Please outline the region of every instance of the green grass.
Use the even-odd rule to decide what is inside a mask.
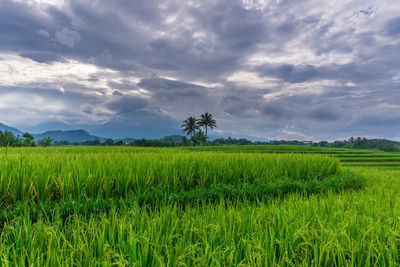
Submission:
[[[254,203],[246,201],[226,201],[222,199],[216,203],[190,206],[182,209],[175,204],[165,204],[150,210],[135,206],[93,216],[72,215],[66,220],[56,215],[50,219],[43,217],[32,223],[29,217],[23,216],[15,218],[4,225],[1,236],[0,251],[2,262],[22,266],[28,263],[37,266],[72,265],[89,266],[94,265],[187,266],[247,266],[311,266],[370,266],[376,264],[381,267],[399,264],[400,235],[399,182],[399,172],[380,172],[372,170],[362,170],[357,174],[369,177],[372,173],[373,179],[368,179],[368,185],[364,190],[358,191],[310,196],[295,193],[283,199],[268,199]]]
[[[400,171],[379,169],[388,164],[397,167],[396,162],[385,161],[367,162],[371,159],[395,159],[399,154],[366,150],[326,149],[307,147],[253,146],[233,147],[157,148],[105,147],[33,148],[0,149],[0,196],[2,207],[0,214],[0,266],[262,266],[396,266],[400,264]],[[342,167],[341,159],[358,160],[344,163],[358,167]],[[378,167],[367,167],[375,163]]]
[[[76,148],[74,153],[70,153],[70,149],[54,148],[47,149],[27,150],[22,153],[18,150],[7,154],[0,155],[0,201],[4,203],[11,203],[33,199],[37,201],[81,199],[98,197],[109,198],[118,198],[133,194],[140,194],[156,189],[160,189],[169,192],[177,192],[198,187],[206,188],[215,183],[229,184],[246,183],[273,183],[283,178],[289,178],[295,180],[321,180],[329,176],[341,174],[341,163],[336,159],[315,155],[309,155],[283,154],[279,155],[261,154],[233,154],[210,152],[193,153],[177,150],[160,149],[158,153],[144,150],[120,148],[102,148],[93,152],[92,148]]]
[[[205,147],[190,147],[185,149],[195,152],[206,151],[211,151],[229,153],[262,153],[283,154],[287,153],[306,154],[320,154],[338,158],[346,166],[364,166],[387,167],[400,166],[395,163],[400,162],[400,153],[392,152],[385,152],[378,150],[355,149],[337,148],[325,148],[321,147],[299,146],[275,145],[268,146],[256,145],[248,145],[246,146],[227,146]]]

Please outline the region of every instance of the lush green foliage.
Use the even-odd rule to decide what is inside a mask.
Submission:
[[[284,146],[223,146],[217,147],[163,148],[105,147],[23,148],[0,148],[0,196],[2,203],[0,214],[0,260],[2,265],[27,266],[207,266],[393,266],[400,264],[400,171],[382,170],[371,168],[342,168],[341,159],[346,164],[393,163],[398,154],[375,151]],[[373,158],[385,161],[367,162]]]
[[[306,197],[302,194],[293,194],[281,199],[272,198],[254,202],[220,200],[216,203],[189,206],[183,209],[176,204],[166,204],[150,209],[145,209],[135,204],[126,208],[122,205],[119,211],[112,209],[106,213],[82,215],[77,214],[66,217],[61,216],[58,208],[54,208],[52,217],[42,215],[33,224],[30,216],[19,216],[8,221],[4,224],[0,241],[0,253],[3,264],[10,263],[20,266],[31,264],[37,266],[52,266],[61,264],[82,266],[103,265],[178,266],[182,265],[197,266],[219,265],[230,266],[240,265],[255,266],[291,266],[295,265],[316,266],[384,266],[397,265],[400,261],[398,254],[400,241],[399,202],[399,172],[391,171],[356,170],[357,174],[366,177],[368,186],[363,190],[347,192],[341,194],[331,193]]]
[[[236,146],[233,145],[229,146],[198,147],[184,148],[191,151],[209,151],[229,153],[276,153],[283,154],[281,153],[304,154],[320,154],[327,155],[338,158],[342,162],[344,166],[371,166],[383,168],[389,167],[393,169],[400,169],[400,153],[394,152],[383,152],[379,150],[354,149],[338,148],[331,148],[307,146],[272,145],[254,145]]]
[[[329,176],[340,174],[341,168],[340,162],[336,159],[314,155],[307,156],[292,154],[271,155],[265,154],[235,154],[202,152],[194,153],[177,150],[158,149],[148,150],[129,148],[110,147],[93,149],[89,148],[57,148],[22,150],[14,149],[0,155],[0,201],[7,203],[33,199],[40,201],[53,200],[80,199],[92,197],[125,197],[130,194],[138,194],[156,189],[174,192],[201,187],[206,188],[215,183],[229,184],[246,183],[272,183],[283,178],[289,178],[295,180],[310,180],[317,179],[321,180]]]

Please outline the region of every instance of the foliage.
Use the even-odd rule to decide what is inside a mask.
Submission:
[[[216,127],[216,122],[212,115],[207,112],[203,114],[202,114],[200,119],[199,120],[191,116],[184,120],[182,126],[184,132],[191,136],[190,140],[192,145],[203,145],[207,143],[208,133],[208,127],[212,129]],[[186,139],[182,139],[182,145],[185,146],[187,145],[187,141]],[[205,129],[205,134],[200,128],[200,127],[204,127]],[[196,133],[196,130],[200,130],[198,131]]]
[[[172,193],[199,187],[206,188],[217,182],[223,184],[254,183],[272,183],[283,178],[288,178],[298,181],[318,179],[322,180],[330,176],[341,174],[341,166],[339,161],[333,158],[315,155],[303,155],[287,154],[279,155],[257,154],[252,155],[203,152],[194,153],[175,150],[156,149],[151,150],[128,148],[111,148],[47,148],[31,150],[27,150],[22,154],[12,150],[6,155],[0,155],[0,200],[4,203],[32,200],[38,201],[80,199],[99,197],[124,197],[157,189]]]
[[[193,143],[193,144],[198,145],[202,145],[206,144],[207,140],[207,137],[204,132],[201,129],[196,132],[196,133],[191,139]]]
[[[27,132],[25,132],[22,137],[28,140],[34,140],[34,139],[33,135]]]
[[[212,129],[216,127],[216,121],[210,113],[207,112],[203,114],[202,113],[201,117],[197,122],[200,127],[205,127],[205,137],[207,141],[208,133],[208,126],[211,130]]]
[[[0,146],[13,146],[18,142],[12,133],[6,130],[7,131],[3,131],[5,132],[0,131]]]
[[[48,137],[44,138],[43,138],[38,141],[38,144],[43,147],[47,147],[52,145],[53,141],[52,138]]]
[[[398,158],[399,154],[379,151],[305,146],[242,145],[238,146],[203,146],[174,148],[96,147],[78,147],[20,148],[0,149],[0,196],[2,200],[0,214],[0,256],[2,265],[26,266],[213,266],[396,266],[400,264],[399,252],[400,237],[397,233],[399,229],[400,172],[370,168],[342,168],[340,161],[353,163],[357,160],[383,160],[380,164],[386,164],[388,160]]]
[[[114,144],[114,140],[110,138],[108,139],[106,139],[104,143],[105,146],[113,146]]]
[[[199,127],[197,123],[197,119],[191,116],[189,117],[183,121],[183,123],[181,127],[183,128],[183,132],[185,132],[192,137],[196,134],[196,130],[200,128]]]

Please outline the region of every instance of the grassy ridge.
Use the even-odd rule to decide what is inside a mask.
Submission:
[[[215,203],[221,200],[242,201],[261,201],[267,199],[284,197],[292,193],[300,193],[306,196],[309,195],[331,192],[341,192],[347,189],[359,190],[365,186],[365,180],[357,176],[352,172],[347,171],[338,176],[331,176],[321,181],[317,180],[297,181],[288,178],[280,180],[274,183],[262,183],[252,184],[248,183],[234,184],[214,184],[207,188],[196,188],[192,190],[173,193],[159,189],[149,192],[137,195],[133,195],[123,199],[107,198],[90,198],[83,200],[74,200],[54,202],[42,202],[38,203],[34,201],[26,202],[20,202],[3,207],[0,212],[0,223],[10,221],[19,216],[29,217],[32,221],[36,221],[40,217],[50,218],[56,216],[67,218],[72,215],[81,215],[86,216],[92,214],[98,214],[105,213],[111,210],[123,210],[132,206],[137,206],[149,208],[159,207],[165,204],[176,204],[183,209],[187,206],[195,206],[201,204]]]
[[[394,266],[400,263],[398,252],[400,248],[400,205],[400,172],[356,169],[357,175],[366,177],[368,186],[362,191],[350,191],[339,194],[330,193],[308,197],[295,193],[283,199],[271,199],[253,203],[246,201],[229,201],[221,200],[216,203],[193,206],[182,209],[175,204],[162,205],[155,209],[146,210],[137,205],[117,211],[112,210],[106,214],[91,216],[72,215],[66,220],[56,215],[50,219],[41,216],[33,225],[29,217],[20,216],[8,222],[3,226],[0,242],[0,256],[3,264],[11,263],[17,266],[31,265],[36,266],[74,265],[85,266],[103,265],[136,266],[291,266]]]
[[[323,179],[330,176],[339,174],[341,170],[340,162],[336,159],[314,155],[309,156],[289,154],[276,155],[262,154],[243,154],[209,153],[205,152],[193,153],[176,150],[172,151],[160,150],[161,153],[149,152],[144,153],[133,150],[114,148],[95,150],[84,148],[76,148],[74,153],[69,153],[70,149],[50,148],[45,150],[29,150],[23,153],[14,152],[0,155],[0,201],[4,203],[14,203],[18,201],[31,200],[41,201],[82,199],[99,197],[108,198],[125,197],[132,194],[140,194],[156,189],[172,193],[184,190],[190,190],[197,187],[206,188],[215,183],[227,184],[250,183],[272,183],[285,177],[295,180],[302,180]]]
[[[318,154],[330,156],[340,159],[344,166],[360,167],[369,166],[396,169],[400,169],[400,164],[396,164],[400,161],[400,153],[392,152],[385,152],[378,150],[355,149],[337,148],[310,147],[308,146],[289,146],[283,145],[279,146],[275,145],[268,146],[256,145],[250,145],[246,146],[230,146],[208,147],[190,147],[185,149],[196,152],[203,151],[215,151],[227,153],[265,153],[282,154],[286,153],[309,154]]]

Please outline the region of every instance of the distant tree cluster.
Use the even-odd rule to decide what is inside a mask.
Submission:
[[[66,140],[62,141],[56,141],[55,140],[54,145],[59,146],[120,146],[127,145],[127,143],[122,140],[115,140],[110,138],[108,139],[107,139],[103,142],[98,139],[90,140],[79,142],[71,142]]]
[[[182,145],[205,145],[208,140],[208,128],[212,129],[216,127],[216,121],[210,113],[206,112],[200,116],[200,119],[195,119],[197,118],[191,116],[184,120],[182,125],[183,131],[189,136],[190,134],[190,139],[187,139],[187,137],[183,137],[181,141]],[[200,129],[204,126],[205,132]]]
[[[384,139],[370,139],[358,137],[356,138],[352,137],[346,142],[348,143],[348,147],[352,148],[365,149],[379,149],[387,152],[391,152],[400,151],[400,142],[393,141]]]
[[[369,139],[357,137],[358,138],[351,138],[347,140],[330,142],[324,141],[317,142],[309,141],[287,140],[275,140],[263,142],[259,141],[253,142],[245,138],[234,138],[230,137],[226,138],[219,138],[211,141],[209,140],[205,141],[196,137],[199,131],[198,131],[189,139],[185,136],[181,136],[177,135],[173,136],[169,136],[159,139],[137,139],[127,142],[120,140],[106,139],[103,143],[99,139],[82,142],[71,142],[65,141],[52,143],[52,145],[63,146],[70,145],[93,146],[122,146],[153,147],[175,147],[182,146],[205,145],[213,146],[228,145],[288,145],[303,146],[324,147],[341,148],[364,149],[378,149],[389,152],[400,151],[400,142],[392,141],[384,139]],[[31,141],[25,141],[29,143]],[[2,144],[0,140],[0,145]]]
[[[274,141],[270,141],[269,144],[274,145],[307,145],[317,147],[326,147],[341,148],[364,149],[377,149],[382,150],[388,152],[393,152],[400,151],[400,142],[393,141],[385,139],[370,139],[359,137],[352,137],[347,140],[330,142],[324,141],[317,142],[309,141],[295,141],[297,140],[290,141],[286,140]]]
[[[17,136],[16,136],[12,133],[6,130],[5,132],[0,131],[0,146],[5,147],[31,147],[40,146],[45,147],[49,146],[53,144],[53,140],[49,137],[48,137],[41,139],[36,143],[33,136],[30,133],[26,132],[21,136],[23,137]]]
[[[309,141],[287,140],[275,140],[264,142],[253,142],[245,138],[220,138],[213,140],[208,140],[207,133],[208,128],[212,129],[216,127],[216,123],[211,114],[206,113],[198,120],[193,117],[188,117],[182,125],[184,131],[190,138],[185,136],[175,135],[169,136],[159,139],[123,139],[115,140],[110,138],[103,141],[98,139],[81,142],[55,141],[48,137],[42,138],[36,142],[33,135],[26,132],[21,136],[16,136],[9,131],[0,131],[0,147],[32,147],[39,146],[43,147],[54,146],[126,146],[149,147],[175,147],[182,146],[205,145],[213,146],[228,145],[289,145],[338,148],[365,149],[378,149],[388,152],[400,152],[400,142],[383,139],[370,139],[359,137],[352,137],[347,140],[330,142],[324,141],[317,142]],[[199,128],[204,127],[205,133]]]

